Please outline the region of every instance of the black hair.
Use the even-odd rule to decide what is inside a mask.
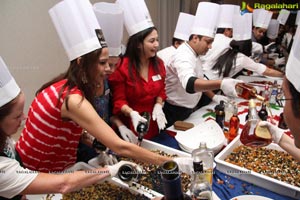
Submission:
[[[228,77],[231,70],[234,65],[235,67],[237,53],[242,53],[247,56],[249,56],[251,55],[252,45],[252,41],[250,40],[244,40],[240,41],[232,40],[230,43],[230,47],[232,47],[225,52],[225,53],[220,56],[215,64],[212,69],[215,70],[217,70],[219,72],[219,76],[221,76],[223,72],[223,78],[224,77]]]
[[[35,95],[37,95],[44,89],[57,82],[64,79],[67,79],[66,83],[65,83],[61,89],[59,94],[58,103],[65,88],[68,87],[67,91],[66,100],[66,107],[68,110],[68,96],[70,92],[71,89],[77,86],[79,90],[81,90],[83,94],[82,101],[85,97],[93,106],[94,104],[94,80],[92,80],[92,75],[97,67],[98,60],[100,55],[102,51],[102,48],[93,51],[89,53],[82,56],[80,61],[78,64],[77,59],[72,60],[70,63],[68,70],[66,72],[59,75],[50,81],[46,83],[40,88],[38,90]],[[82,80],[85,79],[85,81]]]
[[[184,42],[184,40],[173,37],[172,40],[172,45],[175,46],[176,42],[180,44]]]
[[[138,77],[134,77],[133,72],[134,68],[137,73],[137,75],[140,71],[141,66],[141,62],[140,58],[141,54],[144,50],[143,44],[144,40],[153,30],[158,30],[154,27],[149,27],[151,28],[146,29],[135,34],[131,36],[128,40],[126,50],[123,58],[122,56],[120,65],[122,64],[123,60],[124,57],[129,57],[129,64],[128,69],[130,78],[133,80],[140,80],[141,78],[140,76],[136,75]],[[159,59],[157,56],[153,56],[155,57],[150,58],[150,62],[152,63],[154,67],[154,71],[159,74]],[[139,47],[142,45],[142,48]],[[137,78],[139,79],[134,79]]]

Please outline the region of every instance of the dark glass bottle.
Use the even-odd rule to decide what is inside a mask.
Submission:
[[[181,178],[178,166],[176,162],[172,161],[167,161],[162,164],[161,169],[161,176],[163,185],[164,195],[163,200],[192,200],[189,196],[182,192],[181,179]]]
[[[261,108],[258,112],[258,116],[259,116],[261,120],[266,121],[268,117],[268,113],[266,107],[266,102],[262,102]]]
[[[225,108],[224,101],[221,100],[220,102],[221,103],[215,106],[216,121],[218,124],[222,129],[222,130],[224,129],[225,113]]]
[[[118,176],[122,181],[127,182],[132,181],[136,181],[138,180],[140,176],[139,176],[140,174],[137,169],[137,168],[129,164],[125,164],[121,166],[118,171]]]
[[[239,125],[240,121],[238,115],[238,109],[236,105],[234,107],[234,111],[232,117],[230,119],[229,125],[228,138],[228,142],[231,142],[238,134],[239,129]]]
[[[146,122],[139,122],[138,126],[137,124],[138,141],[138,145],[140,146],[142,141],[144,137],[147,133],[149,129],[149,125],[150,123],[151,117],[149,112],[143,112],[142,111],[141,116],[147,120]]]

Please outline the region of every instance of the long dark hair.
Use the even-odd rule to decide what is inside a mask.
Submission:
[[[36,95],[40,93],[42,90],[59,81],[67,78],[67,82],[65,83],[60,91],[59,95],[58,102],[61,97],[62,93],[66,87],[68,87],[67,91],[66,100],[66,107],[68,110],[68,96],[70,92],[70,90],[76,86],[78,87],[78,89],[82,91],[83,95],[82,101],[84,97],[85,98],[93,105],[94,99],[93,101],[94,95],[94,80],[92,80],[92,75],[94,72],[94,70],[97,66],[98,60],[100,55],[102,51],[102,49],[98,49],[82,56],[81,57],[79,64],[78,65],[77,59],[71,61],[68,70],[64,73],[59,75],[52,80],[44,84],[36,93]]]
[[[9,102],[4,105],[0,107],[0,124],[4,119],[4,118],[10,114],[12,110],[12,109],[15,105],[16,104],[16,100],[19,96],[20,94],[18,96]],[[0,130],[0,152],[3,152],[4,148],[5,148],[6,142],[8,136],[7,135],[1,127]]]
[[[140,56],[144,50],[143,42],[146,37],[154,30],[158,30],[154,27],[149,27],[151,28],[146,29],[135,34],[131,36],[128,40],[126,50],[124,56],[129,58],[129,67],[128,67],[130,78],[134,81],[136,77],[135,78],[133,74],[133,70],[134,68],[138,74],[140,72],[141,64]],[[152,63],[154,67],[154,71],[159,74],[159,59],[157,56],[153,56],[155,57],[150,58],[150,62]],[[123,57],[120,63],[121,65],[123,61]],[[140,48],[140,45],[142,45],[142,48]],[[137,73],[137,75],[136,76],[140,78]]]
[[[239,41],[232,40],[230,43],[231,48],[229,49],[223,54],[219,57],[216,63],[213,67],[214,68],[211,69],[216,70],[219,72],[219,76],[221,76],[223,71],[223,77],[228,77],[232,67],[236,65],[236,61],[237,53],[242,53],[247,56],[251,56],[252,42],[251,40],[247,40]]]

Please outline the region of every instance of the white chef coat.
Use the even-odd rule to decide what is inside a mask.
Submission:
[[[258,63],[254,61],[249,57],[241,53],[238,53],[236,59],[236,61],[235,66],[232,67],[230,73],[229,72],[229,77],[232,77],[243,69],[246,69],[250,71],[255,72],[260,75],[261,75],[265,72],[266,68],[266,67],[264,64]],[[219,75],[217,70],[212,70],[212,69],[204,72],[207,77],[211,80],[218,80],[223,78],[223,75],[219,76]]]
[[[189,108],[194,108],[197,104],[201,98],[202,92],[198,92],[191,94],[186,92],[186,88],[189,78],[194,77],[203,78],[203,74],[200,59],[196,52],[191,48],[187,42],[185,42],[177,48],[175,52],[171,57],[169,61],[166,66],[166,86],[167,102],[173,105],[178,106]]]
[[[37,172],[26,169],[20,166],[19,162],[11,158],[0,156],[0,196],[6,197],[7,198],[11,198],[19,194],[35,179],[38,174]],[[7,143],[10,147],[5,149],[10,150],[14,150],[14,148],[10,146],[13,145],[13,144],[10,138],[7,142]]]
[[[157,56],[162,59],[165,65],[166,65],[171,57],[175,52],[176,48],[172,45],[172,46],[167,47],[157,52]]]
[[[216,34],[214,40],[212,44],[212,48],[203,56],[200,57],[202,64],[203,68],[203,72],[210,80],[214,80],[213,78],[208,76],[207,71],[210,71],[217,61],[218,58],[230,48],[230,43],[232,40],[233,39],[226,36],[223,34]]]

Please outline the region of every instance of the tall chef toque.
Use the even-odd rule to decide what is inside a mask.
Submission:
[[[99,3],[95,3],[93,6],[94,11],[96,15],[98,22],[101,27],[103,31],[103,33],[109,49],[109,56],[119,56],[121,53],[121,43],[123,35],[123,11],[119,5],[114,3],[111,3],[101,2]]]
[[[216,34],[216,30],[219,18],[219,15],[220,5],[214,3],[206,2],[200,2],[198,5],[195,17],[194,23],[192,29],[191,34],[200,35],[209,37],[214,38],[215,34]]]
[[[254,9],[253,12],[253,26],[266,29],[268,28],[270,21],[272,17],[272,12],[268,11],[264,9]]]
[[[290,14],[290,11],[285,9],[281,9],[281,10],[277,18],[278,22],[283,25],[285,25],[288,18]]]
[[[144,1],[145,0],[117,0],[116,3],[120,5],[124,12],[124,21],[126,29],[129,35],[130,36],[154,26],[150,15],[147,7]]]
[[[21,91],[18,85],[13,77],[10,73],[4,61],[0,55],[0,107],[8,103],[12,100],[17,97],[17,96],[20,92]]]
[[[288,61],[286,65],[286,75],[287,79],[291,82],[298,92],[300,92],[300,78],[299,80],[300,74],[300,26],[298,26],[294,37],[294,41],[292,46],[291,51],[289,55]]]
[[[194,22],[194,20],[195,16],[193,15],[181,12],[180,11],[176,26],[173,37],[179,39],[186,41],[188,41],[191,32],[191,28]]]
[[[97,20],[91,4],[88,0],[63,0],[50,9],[49,12],[51,18],[58,34],[70,61],[71,61],[81,56],[91,52],[97,49],[107,47],[103,34]]]
[[[246,13],[243,15],[237,14],[234,16],[233,29],[233,39],[238,41],[247,40],[251,39],[252,29],[252,13]]]
[[[270,22],[267,32],[267,37],[271,39],[276,39],[278,37],[279,25],[279,21],[278,21],[274,19],[273,18]]]
[[[234,15],[239,14],[240,14],[240,6],[228,4],[222,4],[224,5],[220,5],[220,13],[219,17],[218,28],[233,28],[233,23]]]

